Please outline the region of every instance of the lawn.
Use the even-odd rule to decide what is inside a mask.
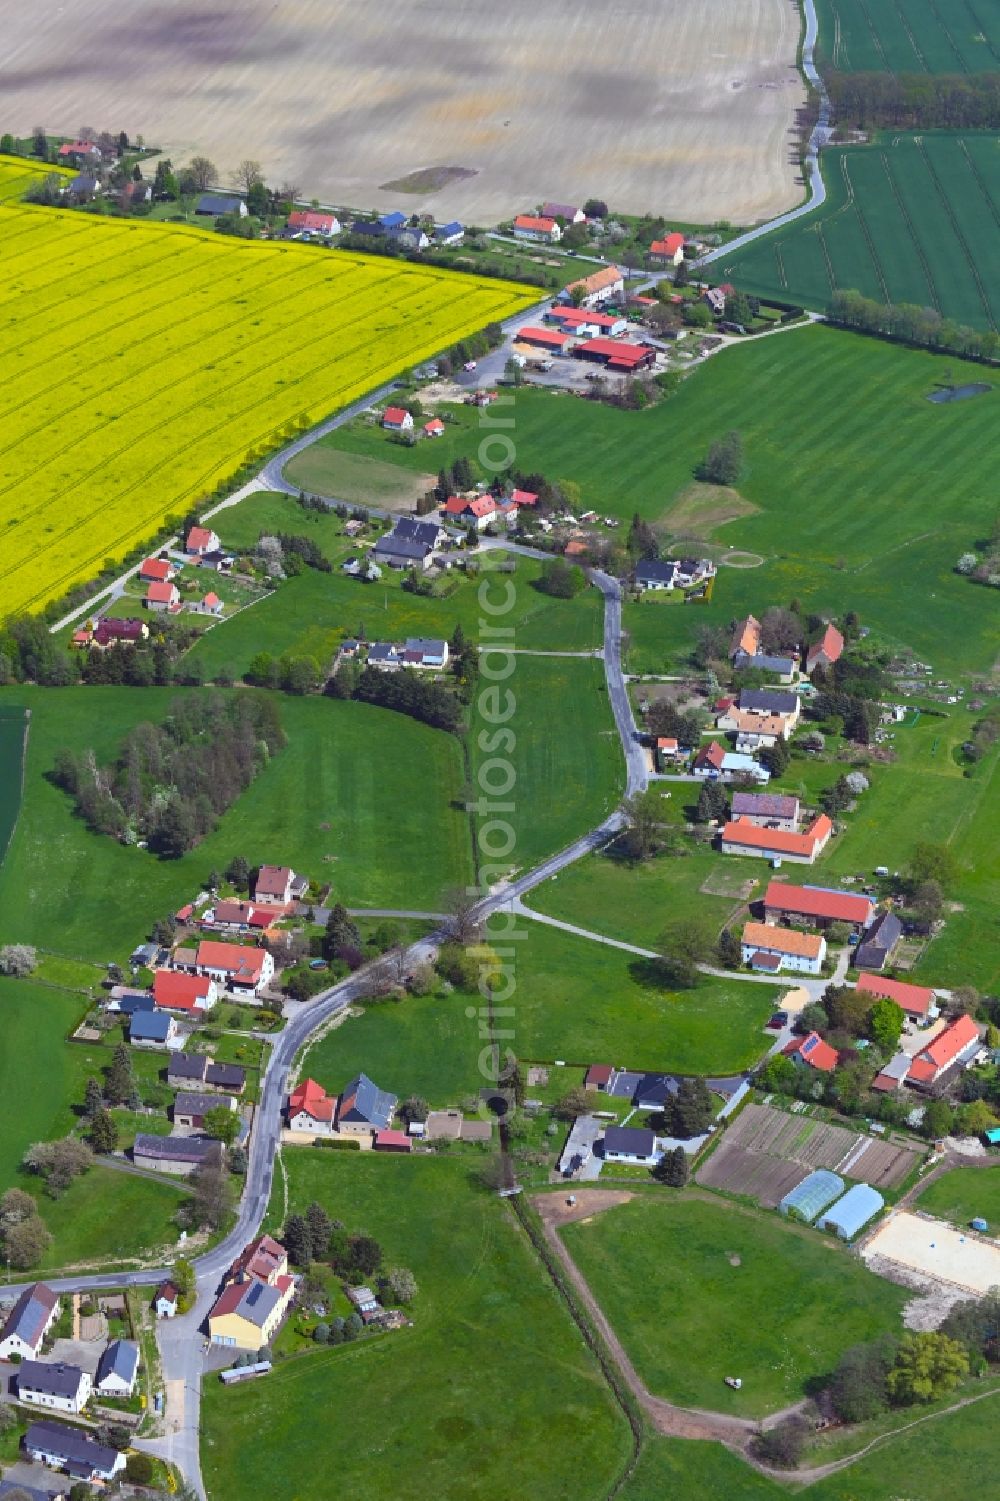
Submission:
[[[662,1501],[669,1496],[688,1501],[775,1501],[788,1495],[784,1489],[753,1470],[736,1456],[719,1444],[654,1437],[646,1441],[636,1470],[619,1492],[617,1501]]]
[[[401,640],[408,636],[451,636],[458,624],[474,640],[481,635],[480,581],[455,575],[432,597],[417,596],[402,589],[402,576],[386,570],[380,582],[371,584],[346,576],[336,567],[332,575],[310,570],[281,584],[274,593],[210,631],[193,647],[190,659],[199,663],[208,679],[227,669],[235,677],[243,673],[256,653],[312,655],[326,668],[343,638],[363,635],[369,640]],[[520,558],[513,579],[517,593],[514,607],[502,622],[514,630],[514,645],[545,650],[591,650],[600,644],[603,626],[601,597],[596,588],[571,601],[555,600],[534,587],[542,565]],[[297,517],[288,517],[288,524],[297,527]]]
[[[117,1264],[137,1259],[170,1260],[179,1234],[174,1218],[187,1191],[175,1181],[140,1177],[96,1164],[86,1175],[76,1180],[60,1198],[54,1201],[37,1191],[40,1212],[55,1240],[38,1268],[42,1272],[94,1262]]]
[[[411,507],[421,494],[433,484],[436,473],[411,472],[403,466],[364,455],[338,451],[322,440],[295,455],[283,469],[284,478],[306,491],[354,504],[386,508]],[[426,464],[437,463],[437,452],[434,440],[428,440],[419,446],[419,452]]]
[[[205,1381],[202,1411],[202,1465],[211,1494],[241,1501],[267,1494],[274,1501],[327,1501],[335,1473],[337,1490],[368,1497],[399,1496],[414,1501],[529,1495],[544,1482],[544,1494],[604,1501],[627,1461],[630,1433],[585,1347],[506,1205],[471,1182],[467,1162],[445,1158],[410,1159],[311,1152],[286,1155],[291,1210],[301,1210],[315,1197],[348,1226],[369,1231],[383,1243],[390,1263],[412,1268],[420,1291],[412,1307],[413,1328],[380,1339],[291,1358],[262,1383],[227,1390],[216,1380]],[[279,1229],[282,1198],[279,1186],[270,1228]]]
[[[724,1075],[744,1069],[760,1057],[769,1041],[764,1026],[784,987],[706,977],[691,991],[669,992],[635,977],[632,956],[556,929],[522,920],[515,931],[526,936],[510,944],[515,992],[505,1004],[513,1007],[511,1048],[522,1058],[550,1061],[559,1058],[574,1066],[605,1061],[634,1069],[673,1070],[683,1074]]]
[[[300,1073],[314,1077],[335,1094],[359,1071],[375,1076],[380,1087],[403,1099],[412,1094],[423,1096],[434,1107],[459,1106],[466,1097],[476,1094],[483,1082],[477,1067],[481,1045],[477,1020],[467,1018],[470,998],[457,992],[449,995],[411,996],[403,1001],[372,1004],[333,1029],[309,1049]]]
[[[683,858],[664,856],[635,865],[598,853],[580,861],[533,891],[526,901],[535,909],[603,935],[644,947],[655,947],[668,923],[692,921],[718,931],[740,904],[740,898],[704,894],[701,889],[704,880],[720,875],[721,857],[711,849],[702,849]],[[679,785],[672,790],[674,798],[686,796],[688,789]],[[751,873],[765,880],[764,871]]]
[[[486,325],[531,304],[538,294],[517,285],[359,254],[320,255],[300,244],[249,242],[199,227],[80,214],[8,202],[0,206],[5,253],[0,361],[11,380],[0,420],[6,608],[38,608],[143,542],[170,518],[198,505],[248,463],[412,365]],[[288,338],[291,312],[310,337]]]
[[[93,747],[99,760],[111,759],[131,725],[166,715],[175,690],[80,688],[17,691],[17,702],[31,705],[32,717],[23,811],[8,855],[0,870],[0,941],[32,942],[65,955],[104,962],[125,959],[157,918],[191,897],[213,867],[223,868],[237,852],[252,861],[282,861],[320,881],[332,881],[337,898],[350,905],[436,907],[445,889],[466,879],[471,869],[468,818],[455,804],[462,784],[462,753],[458,740],[407,718],[366,705],[315,698],[281,698],[280,713],[290,741],[199,847],[177,861],[163,861],[91,833],[73,816],[69,799],[45,779],[61,746]]]
[[[512,750],[498,736],[497,723],[473,714],[469,743],[478,799],[488,805],[476,815],[477,835],[487,841],[479,854],[482,862],[493,869],[509,866],[523,872],[600,823],[617,804],[623,790],[624,770],[622,750],[608,701],[603,664],[595,660],[566,660],[513,656],[513,669],[502,683],[499,705],[504,706],[503,689],[509,690],[516,707],[507,727],[517,740]],[[475,706],[496,714],[496,709],[481,691]],[[500,796],[491,796],[489,788],[504,787],[513,773],[513,785]],[[500,654],[490,654],[494,672],[504,671]],[[503,826],[508,822],[514,838],[508,853],[504,853],[510,840]]]
[[[937,309],[943,316],[977,328],[996,327],[1000,309],[995,273],[1000,257],[1000,168],[996,133],[924,132],[920,134],[884,134],[872,145],[825,149],[820,160],[829,195],[821,209],[713,264],[713,273],[748,291],[824,309],[833,289],[853,289],[880,302],[910,303]],[[927,17],[938,10],[929,6],[921,8]]]
[[[967,1226],[973,1218],[985,1218],[990,1224],[994,1234],[1000,1226],[1000,1165],[989,1167],[959,1167],[951,1169],[934,1180],[919,1196],[919,1208],[928,1213],[950,1221],[960,1226]]]
[[[515,412],[518,468],[579,483],[583,504],[628,519],[636,511],[654,522],[669,512],[714,438],[733,428],[742,433],[746,460],[738,491],[759,509],[719,529],[726,546],[753,551],[767,560],[762,568],[722,568],[710,605],[626,609],[625,629],[637,637],[629,670],[658,670],[688,653],[700,623],[727,624],[735,616],[798,597],[808,610],[839,612],[854,608],[889,643],[908,644],[942,673],[983,671],[994,663],[997,607],[994,598],[952,572],[956,558],[988,530],[994,518],[990,456],[996,392],[966,402],[932,406],[925,398],[942,381],[998,381],[989,368],[821,327],[802,328],[727,351],[694,372],[670,400],[635,414],[530,389],[517,394]],[[473,457],[479,434],[468,432],[459,444]]]
[[[842,1245],[774,1215],[742,1210],[690,1194],[644,1193],[626,1204],[563,1228],[564,1240],[650,1391],[682,1404],[759,1417],[803,1397],[808,1380],[830,1372],[843,1349],[886,1331],[898,1331],[907,1292],[867,1271]],[[723,1384],[725,1375],[738,1375],[744,1384],[739,1392]],[[650,1248],[662,1247],[651,1276]]]

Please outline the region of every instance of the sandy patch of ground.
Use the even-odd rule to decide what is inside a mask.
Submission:
[[[734,488],[695,481],[683,489],[660,519],[669,530],[693,537],[707,539],[715,529],[727,522],[756,513],[760,507],[742,497]]]
[[[1000,1285],[1000,1245],[974,1233],[957,1230],[943,1221],[902,1211],[892,1214],[869,1241],[862,1252],[865,1261],[876,1257],[975,1294],[984,1294],[992,1287]]]
[[[378,185],[428,172],[431,185],[460,167],[476,175],[405,195],[404,207],[487,224],[546,198],[575,203],[597,194],[624,211],[655,209],[684,221],[749,223],[791,207],[803,194],[792,159],[794,117],[805,96],[795,62],[801,19],[791,0],[634,0],[626,5],[581,5],[578,0],[509,0],[500,7],[481,0],[385,0],[378,6],[351,0],[157,0],[64,0],[58,7],[6,7],[0,79],[5,128],[26,135],[39,121],[52,131],[75,133],[84,125],[144,135],[179,163],[199,151],[215,161],[225,182],[244,158],[260,159],[269,182],[288,180],[331,203],[383,208],[395,205],[399,192]]]
[[[577,1188],[570,1193],[562,1192],[538,1195],[533,1198],[532,1202],[544,1224],[548,1227],[558,1228],[570,1222],[591,1218],[596,1214],[619,1206],[631,1200],[634,1196],[630,1191]],[[568,1203],[571,1197],[576,1201],[572,1204]]]

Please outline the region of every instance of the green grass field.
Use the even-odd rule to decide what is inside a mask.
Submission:
[[[563,1228],[565,1242],[650,1390],[683,1404],[759,1417],[802,1397],[808,1378],[829,1373],[843,1349],[886,1330],[898,1330],[907,1293],[867,1271],[844,1248],[773,1214],[746,1212],[697,1196],[643,1194],[624,1205]],[[724,1385],[725,1375],[740,1375],[744,1386],[737,1392]]]
[[[40,1266],[42,1272],[94,1262],[115,1264],[160,1254],[168,1262],[177,1243],[179,1233],[174,1217],[187,1191],[174,1181],[148,1179],[96,1165],[55,1201],[36,1192],[42,1217],[55,1238]]]
[[[994,1391],[979,1402],[945,1414],[891,1439],[843,1471],[819,1482],[804,1493],[813,1501],[897,1501],[904,1497],[919,1501],[951,1501],[970,1477],[983,1477],[974,1483],[984,1496],[992,1499],[997,1493],[995,1470],[996,1423],[1000,1412],[1000,1393]]]
[[[300,1073],[314,1077],[334,1094],[354,1075],[363,1070],[376,1077],[379,1086],[403,1099],[412,1094],[423,1096],[433,1107],[458,1106],[466,1096],[474,1095],[483,1082],[476,1065],[480,1048],[477,1020],[466,1017],[469,997],[456,993],[449,995],[412,996],[401,1002],[372,1005],[326,1034],[309,1049]]]
[[[905,9],[887,0],[817,0],[820,27],[820,58],[842,72],[943,73],[959,74],[989,72],[1000,66],[1000,19],[994,7],[963,3],[951,6],[938,4],[933,0],[908,0]]]
[[[526,1496],[543,1486],[545,1495],[604,1501],[627,1462],[630,1435],[602,1379],[507,1207],[470,1181],[468,1162],[444,1158],[409,1160],[311,1152],[286,1155],[291,1209],[302,1209],[315,1197],[351,1228],[364,1228],[381,1240],[391,1264],[411,1267],[420,1289],[412,1307],[413,1328],[372,1341],[290,1358],[263,1383],[225,1390],[216,1379],[205,1380],[202,1411],[202,1463],[210,1493],[236,1501],[267,1495],[275,1501],[327,1501],[332,1488],[366,1497],[397,1496],[413,1501]]]
[[[520,391],[515,410],[519,467],[579,483],[583,503],[627,519],[636,511],[655,522],[668,513],[713,439],[733,428],[741,432],[747,458],[739,492],[759,509],[720,528],[719,542],[764,556],[763,568],[722,568],[709,606],[628,607],[624,627],[635,637],[628,663],[631,671],[660,671],[689,648],[700,621],[728,624],[731,617],[797,596],[809,610],[840,612],[852,608],[888,642],[906,644],[943,673],[986,670],[995,659],[996,611],[993,599],[952,572],[956,558],[993,524],[990,453],[995,392],[967,402],[934,406],[924,399],[942,381],[998,381],[990,369],[825,328],[801,328],[724,353],[694,373],[666,403],[635,414],[537,391]],[[349,438],[385,455],[378,431]],[[476,434],[461,440],[474,455]]]
[[[997,327],[1000,311],[997,273],[1000,268],[1000,135],[984,133],[927,132],[883,136],[871,146],[826,149],[820,161],[829,196],[820,210],[714,264],[716,274],[751,292],[824,309],[834,289],[852,289],[883,303],[910,303],[935,308],[945,317],[978,328]]]
[[[513,810],[497,815],[510,824],[515,836],[511,851],[494,862],[526,870],[601,822],[619,801],[624,783],[623,756],[606,691],[603,665],[595,660],[563,660],[515,656],[513,672],[499,686],[510,690],[517,706],[509,724],[517,742],[508,758],[516,779],[510,792],[489,802],[513,803]],[[473,713],[469,741],[477,799],[508,779],[505,769],[486,764],[508,760],[507,746],[496,741],[498,730]],[[483,830],[497,820],[489,808],[476,815],[477,828],[488,843],[480,858],[485,864],[494,864],[490,850],[504,850],[508,837]],[[499,654],[491,654],[494,671],[504,670]]]
[[[705,977],[693,991],[671,992],[639,982],[630,971],[633,959],[627,954],[559,930],[526,921],[517,926],[527,936],[511,943],[516,990],[507,1004],[513,1007],[514,1052],[522,1058],[544,1060],[563,1059],[572,1064],[608,1062],[637,1069],[662,1069],[691,1074],[727,1074],[745,1068],[761,1056],[769,1039],[763,1028],[784,987]]]
[[[919,1195],[919,1209],[966,1227],[972,1218],[980,1217],[989,1221],[994,1234],[1000,1224],[1000,1166],[978,1168],[972,1167],[953,1168],[936,1179]]]
[[[647,1440],[635,1471],[618,1494],[619,1501],[660,1501],[675,1496],[686,1501],[774,1501],[788,1494],[783,1488],[760,1475],[719,1444],[654,1437]]]
[[[335,450],[321,440],[293,457],[284,468],[284,478],[306,491],[354,504],[393,507],[410,505],[433,483],[434,475],[369,457]],[[418,446],[425,464],[436,464],[436,442],[428,441]]]
[[[350,905],[435,907],[445,889],[466,879],[472,870],[468,819],[454,804],[462,786],[462,750],[457,739],[372,706],[314,698],[281,700],[281,714],[290,742],[231,809],[208,839],[181,860],[165,862],[90,833],[72,814],[70,800],[44,778],[60,746],[93,747],[100,759],[111,759],[129,728],[145,718],[162,719],[175,691],[83,688],[17,691],[17,702],[31,705],[32,723],[22,815],[0,875],[0,941],[32,942],[70,957],[107,961],[127,957],[158,916],[173,911],[197,889],[210,869],[224,866],[239,851],[252,861],[281,860],[319,880],[331,880],[336,896]]]

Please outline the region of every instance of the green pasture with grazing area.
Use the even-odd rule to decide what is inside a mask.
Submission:
[[[988,1167],[955,1167],[936,1178],[919,1194],[918,1205],[919,1209],[960,1226],[967,1226],[973,1218],[984,1218],[990,1223],[991,1233],[996,1234],[1000,1226],[1000,1165]]]
[[[290,1211],[302,1211],[314,1198],[350,1229],[369,1232],[383,1245],[387,1264],[411,1268],[418,1286],[408,1329],[338,1347],[316,1348],[282,1362],[266,1381],[227,1389],[213,1378],[203,1384],[201,1460],[209,1491],[230,1501],[329,1501],[332,1474],[338,1491],[369,1497],[399,1495],[410,1501],[474,1501],[532,1494],[543,1482],[546,1495],[605,1501],[630,1454],[630,1433],[601,1375],[509,1208],[473,1180],[471,1159],[304,1152],[286,1152]],[[267,1229],[280,1231],[284,1199],[278,1182]]]
[[[480,863],[526,870],[599,824],[617,806],[624,784],[623,754],[607,693],[603,664],[596,660],[548,659],[490,653],[488,669],[500,674],[511,661],[514,669],[497,686],[500,696],[495,709],[490,698],[482,705],[484,681],[473,705],[469,741],[475,800],[488,805],[474,815],[478,837],[487,841],[479,853]],[[516,707],[506,726],[482,719],[481,714],[504,714],[507,704],[503,689],[509,689]],[[513,845],[502,829],[494,829],[498,817],[513,830]],[[489,804],[514,805],[510,811],[491,812]],[[514,736],[512,749],[505,732]]]
[[[901,1331],[900,1314],[909,1294],[869,1272],[842,1245],[773,1214],[754,1212],[692,1194],[643,1194],[620,1206],[562,1228],[563,1240],[650,1391],[681,1404],[758,1417],[804,1397],[808,1379],[830,1373],[844,1349],[884,1332]],[[739,1392],[724,1385],[725,1375],[739,1376],[744,1384]],[[651,1276],[650,1258],[653,1247],[663,1248]]]
[[[412,1094],[422,1096],[434,1107],[458,1106],[468,1097],[476,1094],[483,1082],[477,1065],[481,1046],[477,1016],[470,1020],[465,1014],[471,998],[456,992],[369,1004],[325,1034],[310,1047],[299,1073],[317,1078],[331,1094],[337,1094],[350,1078],[363,1070],[376,1077],[380,1087],[403,1099]]]
[[[516,991],[508,1004],[514,1007],[514,1053],[529,1060],[563,1059],[572,1064],[611,1062],[638,1070],[671,1070],[683,1074],[725,1075],[747,1068],[763,1054],[771,1038],[764,1025],[787,987],[704,976],[693,990],[670,992],[643,977],[645,962],[629,954],[527,919],[519,919],[515,928],[527,936],[510,943]]]
[[[691,921],[716,935],[742,901],[733,884],[731,896],[702,891],[703,882],[713,883],[721,890],[730,883],[719,854],[708,848],[683,856],[664,855],[635,864],[598,852],[566,869],[531,892],[526,900],[530,907],[611,938],[654,949],[668,924]],[[672,789],[673,797],[686,797],[690,789],[680,783]],[[746,876],[766,880],[765,870]]]
[[[144,719],[162,720],[180,690],[81,688],[19,690],[18,698],[32,706],[32,722],[22,815],[0,874],[0,942],[21,941],[99,962],[125,959],[157,918],[175,910],[199,890],[208,872],[242,853],[250,862],[281,861],[319,881],[331,881],[337,899],[354,906],[435,906],[445,890],[469,878],[471,863],[468,818],[456,805],[462,783],[462,750],[456,738],[370,705],[319,698],[280,698],[280,714],[289,741],[203,843],[177,861],[161,861],[145,852],[90,833],[73,814],[71,800],[45,778],[60,747],[93,748],[100,761],[112,760],[129,729]]]
[[[43,1272],[91,1263],[115,1264],[160,1255],[169,1262],[180,1234],[174,1217],[188,1193],[182,1184],[168,1178],[147,1178],[114,1170],[97,1162],[86,1174],[75,1180],[60,1198],[53,1200],[31,1181],[21,1180],[18,1186],[29,1187],[37,1198],[41,1215],[55,1239],[37,1269]]]
[[[1000,17],[994,7],[965,3],[951,7],[931,0],[909,0],[904,9],[890,0],[816,0],[819,23],[819,56],[822,63],[843,72],[887,72],[905,74],[973,74],[995,71],[1000,65]]]
[[[618,1501],[660,1501],[673,1496],[689,1501],[776,1501],[788,1495],[784,1489],[758,1473],[720,1444],[655,1437],[651,1437],[645,1442],[637,1467],[618,1493]]]
[[[826,148],[820,160],[829,195],[819,210],[713,263],[713,275],[751,292],[824,310],[834,290],[854,290],[881,303],[909,303],[936,309],[943,317],[980,329],[997,328],[1000,311],[997,271],[1000,266],[1000,134],[948,132],[880,135],[872,145]]]
[[[403,576],[386,568],[380,581],[369,583],[343,574],[336,563],[332,574],[309,570],[280,584],[267,598],[207,631],[192,650],[189,660],[199,663],[208,680],[223,672],[240,677],[258,652],[314,656],[322,668],[328,668],[343,639],[363,635],[368,641],[401,640],[409,636],[437,636],[450,639],[459,623],[470,640],[480,640],[483,613],[479,598],[482,574],[467,578],[458,571],[435,584],[434,595],[423,597],[403,589]],[[540,650],[586,651],[599,646],[602,633],[601,595],[593,588],[571,601],[554,599],[536,588],[542,565],[530,559],[518,559],[512,581],[517,592],[513,607],[499,623],[512,629],[514,645]],[[484,584],[491,603],[505,599],[505,577]],[[489,554],[491,564],[501,561],[496,554]]]
[[[839,614],[851,609],[891,644],[907,645],[942,673],[985,670],[995,659],[996,598],[952,572],[956,559],[991,528],[994,517],[991,450],[999,376],[987,367],[822,327],[802,327],[724,351],[691,374],[671,398],[643,412],[627,412],[537,390],[518,391],[514,410],[519,468],[579,483],[582,504],[628,520],[635,511],[654,523],[670,511],[714,439],[733,429],[742,434],[746,461],[737,490],[759,509],[724,525],[716,533],[718,547],[750,550],[766,560],[761,568],[721,568],[710,605],[627,607],[624,626],[636,641],[628,656],[629,671],[670,671],[691,648],[699,622],[726,624],[735,616],[798,597],[806,609]],[[935,406],[925,399],[939,384],[987,381],[995,390],[970,401]],[[477,434],[463,440],[472,457]],[[362,441],[380,443],[377,430]]]

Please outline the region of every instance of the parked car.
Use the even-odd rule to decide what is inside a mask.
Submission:
[[[464,363],[464,370],[467,372],[474,372],[477,368],[477,361],[471,360]]]
[[[768,1029],[780,1031],[788,1022],[788,1013],[780,1010],[774,1013],[767,1024]]]

